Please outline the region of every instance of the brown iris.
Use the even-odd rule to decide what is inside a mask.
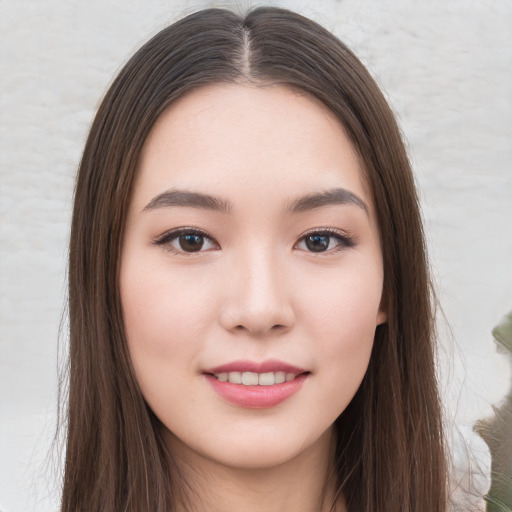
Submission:
[[[321,235],[317,234],[315,235],[311,235],[306,237],[305,242],[306,246],[310,251],[315,252],[322,252],[328,249],[330,236],[326,235]]]
[[[183,234],[179,236],[179,243],[180,247],[183,251],[190,252],[195,252],[200,251],[204,244],[204,236],[197,234],[192,234]]]

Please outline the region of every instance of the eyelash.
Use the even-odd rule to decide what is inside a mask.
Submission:
[[[356,246],[356,240],[343,231],[331,228],[310,231],[302,235],[296,245],[300,243],[305,242],[308,237],[326,237],[333,238],[337,241],[337,245],[333,248],[322,251],[307,251],[313,254],[319,254],[337,252]]]
[[[165,249],[177,254],[192,254],[195,252],[205,252],[200,250],[198,251],[189,251],[179,250],[173,247],[172,247],[171,243],[176,240],[183,235],[193,235],[203,237],[204,239],[214,243],[218,247],[220,246],[215,240],[206,233],[204,231],[193,228],[180,228],[171,230],[164,233],[159,237],[152,242],[158,246],[164,246]]]
[[[179,228],[170,230],[153,240],[153,243],[158,246],[162,246],[167,250],[173,253],[190,255],[196,253],[205,252],[201,246],[199,250],[195,251],[187,251],[173,247],[171,244],[183,235],[199,236],[220,248],[219,243],[205,232],[195,228]],[[294,247],[301,243],[306,243],[307,237],[326,237],[333,238],[337,241],[337,245],[333,248],[320,251],[305,251],[314,254],[319,254],[337,252],[356,246],[356,240],[344,232],[336,229],[329,228],[327,229],[314,230],[302,234]],[[331,244],[329,240],[328,248]]]

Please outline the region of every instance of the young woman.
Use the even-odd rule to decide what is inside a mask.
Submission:
[[[283,9],[259,8],[242,17],[217,8],[198,12],[161,31],[138,51],[116,78],[98,111],[85,148],[76,184],[69,267],[71,348],[67,447],[62,511],[259,511],[440,512],[447,509],[447,475],[439,400],[434,371],[434,340],[431,292],[417,198],[410,167],[393,114],[371,76],[342,42],[312,21]]]

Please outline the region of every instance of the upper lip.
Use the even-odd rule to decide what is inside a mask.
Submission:
[[[258,373],[281,372],[300,374],[308,371],[304,369],[278,360],[269,360],[261,362],[257,362],[240,360],[239,361],[235,361],[222,365],[207,369],[202,373],[214,374],[234,372],[251,372]]]

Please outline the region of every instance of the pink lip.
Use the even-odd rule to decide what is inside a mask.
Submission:
[[[231,404],[241,407],[257,409],[268,408],[278,405],[289,398],[300,390],[304,382],[310,374],[305,370],[279,361],[272,360],[259,363],[247,361],[237,361],[224,365],[209,369],[203,373],[207,381],[220,396]],[[249,386],[220,381],[212,375],[227,372],[249,372],[262,373],[279,371],[297,374],[296,379],[279,384],[268,386]]]
[[[282,371],[288,373],[300,374],[306,372],[307,370],[276,360],[269,360],[259,363],[240,360],[206,370],[202,373],[213,374],[236,372],[248,372],[261,373]]]

